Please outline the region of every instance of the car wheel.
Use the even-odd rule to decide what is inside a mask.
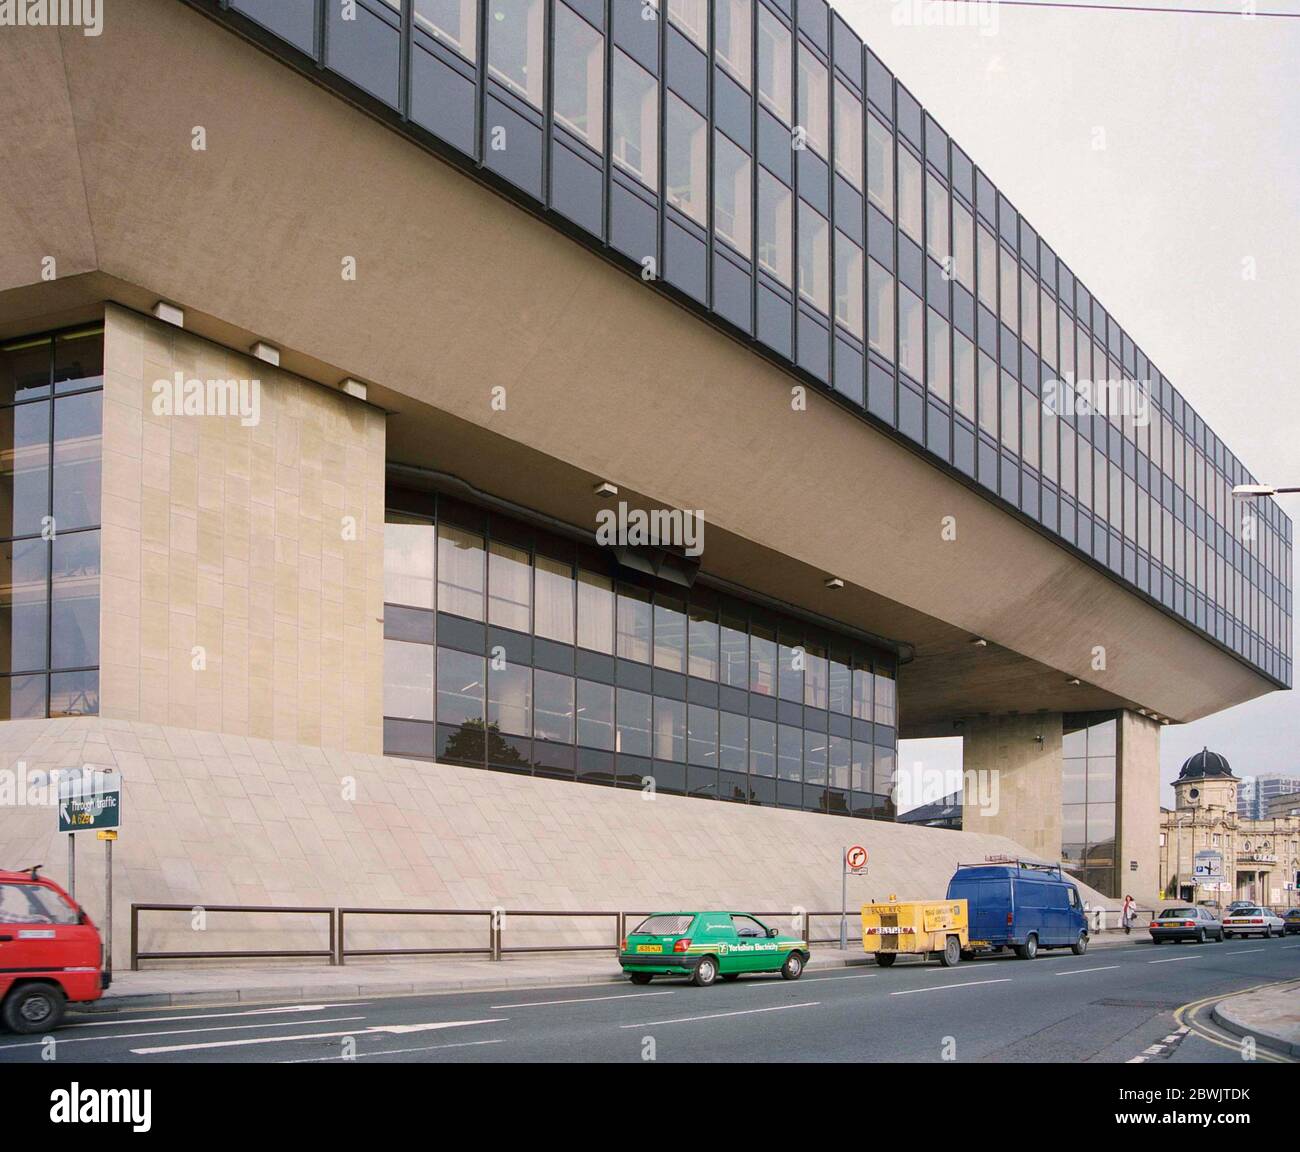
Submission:
[[[947,967],[954,967],[960,962],[961,956],[960,944],[956,936],[950,936],[946,938],[944,949],[939,953],[942,966]]]
[[[1025,944],[1014,946],[1015,953],[1018,958],[1023,959],[1031,960],[1036,957],[1038,950],[1038,939],[1036,935],[1031,933],[1027,938]]]
[[[1086,953],[1089,942],[1089,938],[1086,933],[1081,932],[1077,940],[1072,946],[1071,951],[1076,955],[1082,955]]]
[[[631,982],[635,985],[648,985],[653,978],[653,974],[646,972],[633,972],[629,974]]]
[[[714,957],[706,955],[700,959],[692,978],[692,982],[699,987],[707,987],[713,984],[718,976],[717,962]]]
[[[1206,944],[1206,934],[1203,928],[1197,931],[1196,942],[1199,944]]]
[[[2,1014],[5,1026],[13,1033],[30,1034],[51,1030],[58,1026],[64,1014],[66,999],[62,991],[55,986],[47,984],[27,984],[13,990],[4,1002]]]
[[[1162,943],[1162,939],[1156,936],[1152,936],[1152,945],[1158,945]]]
[[[884,967],[888,967],[893,965],[897,957],[897,953],[883,953],[877,952],[876,959],[878,966]]]
[[[781,976],[787,980],[798,980],[802,974],[804,967],[804,957],[797,951],[792,951],[787,956],[780,970]]]

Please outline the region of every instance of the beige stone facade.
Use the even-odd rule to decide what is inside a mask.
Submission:
[[[1300,815],[1293,814],[1254,820],[1238,817],[1236,807],[1238,779],[1234,776],[1180,778],[1175,784],[1176,809],[1162,809],[1159,843],[1161,889],[1166,900],[1215,900],[1224,905],[1238,899],[1257,901],[1278,907],[1300,903],[1293,887],[1300,875]],[[1198,853],[1218,854],[1218,874],[1197,875],[1194,870]]]
[[[102,716],[370,752],[381,748],[385,418],[381,411],[350,396],[298,378],[259,359],[235,353],[170,325],[110,304],[106,309],[103,453]],[[185,381],[242,380],[258,382],[257,423],[233,415],[170,413],[154,384],[173,383],[178,372]]]
[[[941,898],[955,865],[995,854],[1025,855],[1025,847],[1002,837],[622,790],[122,720],[66,719],[0,724],[0,771],[20,772],[28,782],[53,769],[116,768],[124,777],[123,821],[115,855],[116,961],[127,961],[129,904],[152,901],[202,907],[218,903],[465,909],[535,909],[645,912],[670,908],[740,908],[775,916],[839,909],[841,853],[854,842],[870,851],[868,876],[849,880],[849,907],[886,896]],[[324,919],[209,915],[202,931],[188,912],[149,914],[142,922],[141,948],[152,952],[325,946]],[[368,918],[347,934],[349,947],[483,946],[485,920]],[[51,877],[66,878],[66,837],[58,835],[53,807],[23,804],[4,810],[2,860],[8,866],[44,863]],[[508,927],[508,943],[613,942],[613,921],[518,921]],[[77,895],[96,919],[102,917],[102,845],[81,835]],[[822,916],[813,929],[833,936],[836,921]],[[1095,907],[1113,904],[1085,887],[1082,895]]]

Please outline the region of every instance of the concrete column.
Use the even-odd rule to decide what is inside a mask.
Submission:
[[[1024,846],[1034,857],[1058,862],[1062,843],[1062,716],[1058,712],[971,718],[965,721],[963,732],[963,769],[966,787],[962,822],[965,830],[1006,836]]]
[[[1160,724],[1134,712],[1120,713],[1117,774],[1117,836],[1116,879],[1120,895],[1132,894],[1142,906],[1152,906],[1157,900],[1160,887],[1159,858],[1160,807],[1159,800],[1159,772]],[[1180,883],[1186,875],[1181,858],[1177,864]],[[1190,846],[1190,831],[1184,829],[1183,834]],[[1188,872],[1194,851],[1186,857]]]

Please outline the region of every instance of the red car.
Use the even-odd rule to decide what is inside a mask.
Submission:
[[[53,1029],[61,1022],[67,1002],[94,1001],[102,995],[110,980],[102,966],[103,949],[100,934],[87,915],[58,884],[39,876],[37,868],[22,872],[0,871],[0,1022],[12,1032],[35,1033]]]

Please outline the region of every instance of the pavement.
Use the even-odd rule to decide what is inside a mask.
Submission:
[[[1267,1048],[1293,1056],[1300,1056],[1300,982],[1256,990],[1224,999],[1213,1005],[1212,1016],[1215,1022],[1236,1036],[1253,1039]]]
[[[397,979],[384,983],[380,994],[286,996],[282,1003],[123,1008],[116,1012],[76,1013],[52,1036],[0,1036],[0,1064],[50,1060],[113,1064],[147,1063],[628,1062],[1019,1062],[1219,1064],[1249,1071],[1262,1063],[1295,1062],[1290,1056],[1249,1047],[1204,1016],[1204,1008],[1228,997],[1239,1000],[1267,985],[1300,985],[1300,940],[1281,940],[1152,946],[1136,934],[1126,942],[1097,944],[1081,957],[1066,950],[1042,954],[1031,963],[1006,954],[964,962],[953,969],[903,958],[890,969],[861,963],[846,966],[825,950],[799,981],[755,975],[703,989],[669,978],[641,987],[605,979],[611,957],[564,960],[511,959],[493,965],[534,983],[476,990],[402,993]],[[352,990],[370,985],[372,976],[349,968],[321,970],[321,979]],[[1179,1075],[1194,1086],[1221,1082],[1225,1068]],[[411,985],[432,966],[422,961],[400,972]],[[560,983],[600,980],[588,987],[535,986],[543,975]],[[229,994],[226,977],[211,975],[210,993]],[[253,991],[254,972],[242,971],[240,992]],[[463,978],[468,965],[454,963],[444,974]],[[158,972],[139,973],[157,986]]]
[[[151,967],[142,971],[115,971],[111,988],[102,999],[82,1007],[87,1012],[204,1004],[257,1003],[319,998],[447,993],[626,982],[611,953],[586,953],[578,955],[552,954],[508,956],[499,961],[458,958],[399,958],[334,966],[315,964],[232,966]],[[875,964],[858,948],[813,947],[809,970]],[[1145,934],[1128,937],[1115,933],[1092,938],[1089,951],[1146,942]]]

